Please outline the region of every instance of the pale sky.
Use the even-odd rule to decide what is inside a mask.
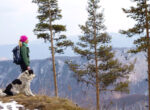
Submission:
[[[36,4],[32,4],[32,0],[1,0],[0,7],[0,16],[1,14],[0,21],[0,45],[9,44],[14,44],[18,42],[20,34],[21,35],[26,35],[28,36],[30,41],[32,41],[36,40],[36,37],[33,32],[35,25],[38,21],[36,18],[37,12],[37,8]],[[84,24],[87,18],[87,14],[86,10],[87,6],[87,0],[58,0],[59,2],[59,6],[62,10],[63,19],[59,22],[67,26],[67,30],[66,35],[71,36],[80,35],[81,31],[78,25],[80,24]],[[101,0],[101,5],[104,10],[105,20],[105,24],[107,28],[107,32],[111,32],[116,33],[121,29],[126,29],[132,26],[135,23],[130,19],[125,17],[127,16],[122,12],[121,8],[126,8],[130,7],[132,3],[128,0]]]

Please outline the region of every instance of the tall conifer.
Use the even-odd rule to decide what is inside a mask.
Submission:
[[[134,42],[134,43],[136,47],[136,48],[131,50],[131,52],[136,53],[143,51],[147,53],[148,70],[148,83],[149,99],[149,110],[150,110],[150,42],[149,33],[150,25],[149,27],[150,19],[150,13],[148,11],[148,6],[147,2],[150,0],[132,0],[132,2],[136,3],[136,6],[129,7],[131,8],[129,9],[124,9],[123,7],[123,12],[127,14],[127,17],[132,18],[134,21],[135,19],[135,25],[127,30],[121,30],[120,32],[123,34],[127,35],[129,37],[137,37],[136,41],[135,39]]]
[[[62,18],[61,11],[58,6],[58,1],[56,0],[33,0],[33,3],[36,3],[38,6],[38,11],[39,15],[37,17],[39,21],[39,23],[37,23],[35,28],[34,31],[37,36],[37,38],[41,38],[47,41],[51,44],[50,48],[52,57],[53,68],[54,78],[55,96],[57,97],[58,95],[58,91],[56,74],[55,59],[55,53],[64,53],[64,49],[69,46],[72,46],[73,44],[69,39],[68,41],[66,35],[60,33],[66,31],[66,27],[65,26],[60,24],[56,24],[57,20],[60,20]]]
[[[114,59],[114,53],[112,52],[112,48],[109,44],[111,41],[111,37],[105,32],[106,28],[104,24],[103,13],[98,11],[101,9],[99,5],[100,0],[88,0],[88,6],[87,10],[88,14],[88,19],[85,24],[86,25],[80,25],[80,29],[82,30],[83,35],[79,36],[80,41],[74,46],[74,52],[78,54],[87,59],[87,63],[83,64],[77,64],[71,61],[68,64],[70,68],[75,74],[75,76],[79,82],[86,83],[87,85],[91,85],[96,88],[96,94],[97,110],[100,110],[100,92],[103,91],[128,91],[128,80],[127,82],[128,75],[133,68],[133,65],[129,66],[127,65],[123,65],[116,59]]]

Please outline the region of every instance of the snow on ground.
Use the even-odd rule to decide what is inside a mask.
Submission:
[[[18,102],[13,101],[12,102],[6,103],[4,103],[0,102],[0,110],[19,110],[20,108],[24,108],[24,106],[17,103]]]

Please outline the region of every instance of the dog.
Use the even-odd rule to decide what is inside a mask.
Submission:
[[[11,81],[13,82],[9,84],[4,91],[0,90],[0,96],[12,96],[20,93],[24,94],[28,96],[35,96],[32,92],[30,88],[31,81],[32,81],[35,76],[34,72],[32,71],[34,70],[26,70],[26,71],[20,74],[18,78],[13,81]]]

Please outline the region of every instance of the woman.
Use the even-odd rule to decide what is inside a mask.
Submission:
[[[20,65],[22,72],[24,72],[26,70],[30,70],[30,66],[29,53],[28,41],[28,37],[24,35],[20,37],[19,45],[20,47],[20,53],[22,60],[21,64]]]

